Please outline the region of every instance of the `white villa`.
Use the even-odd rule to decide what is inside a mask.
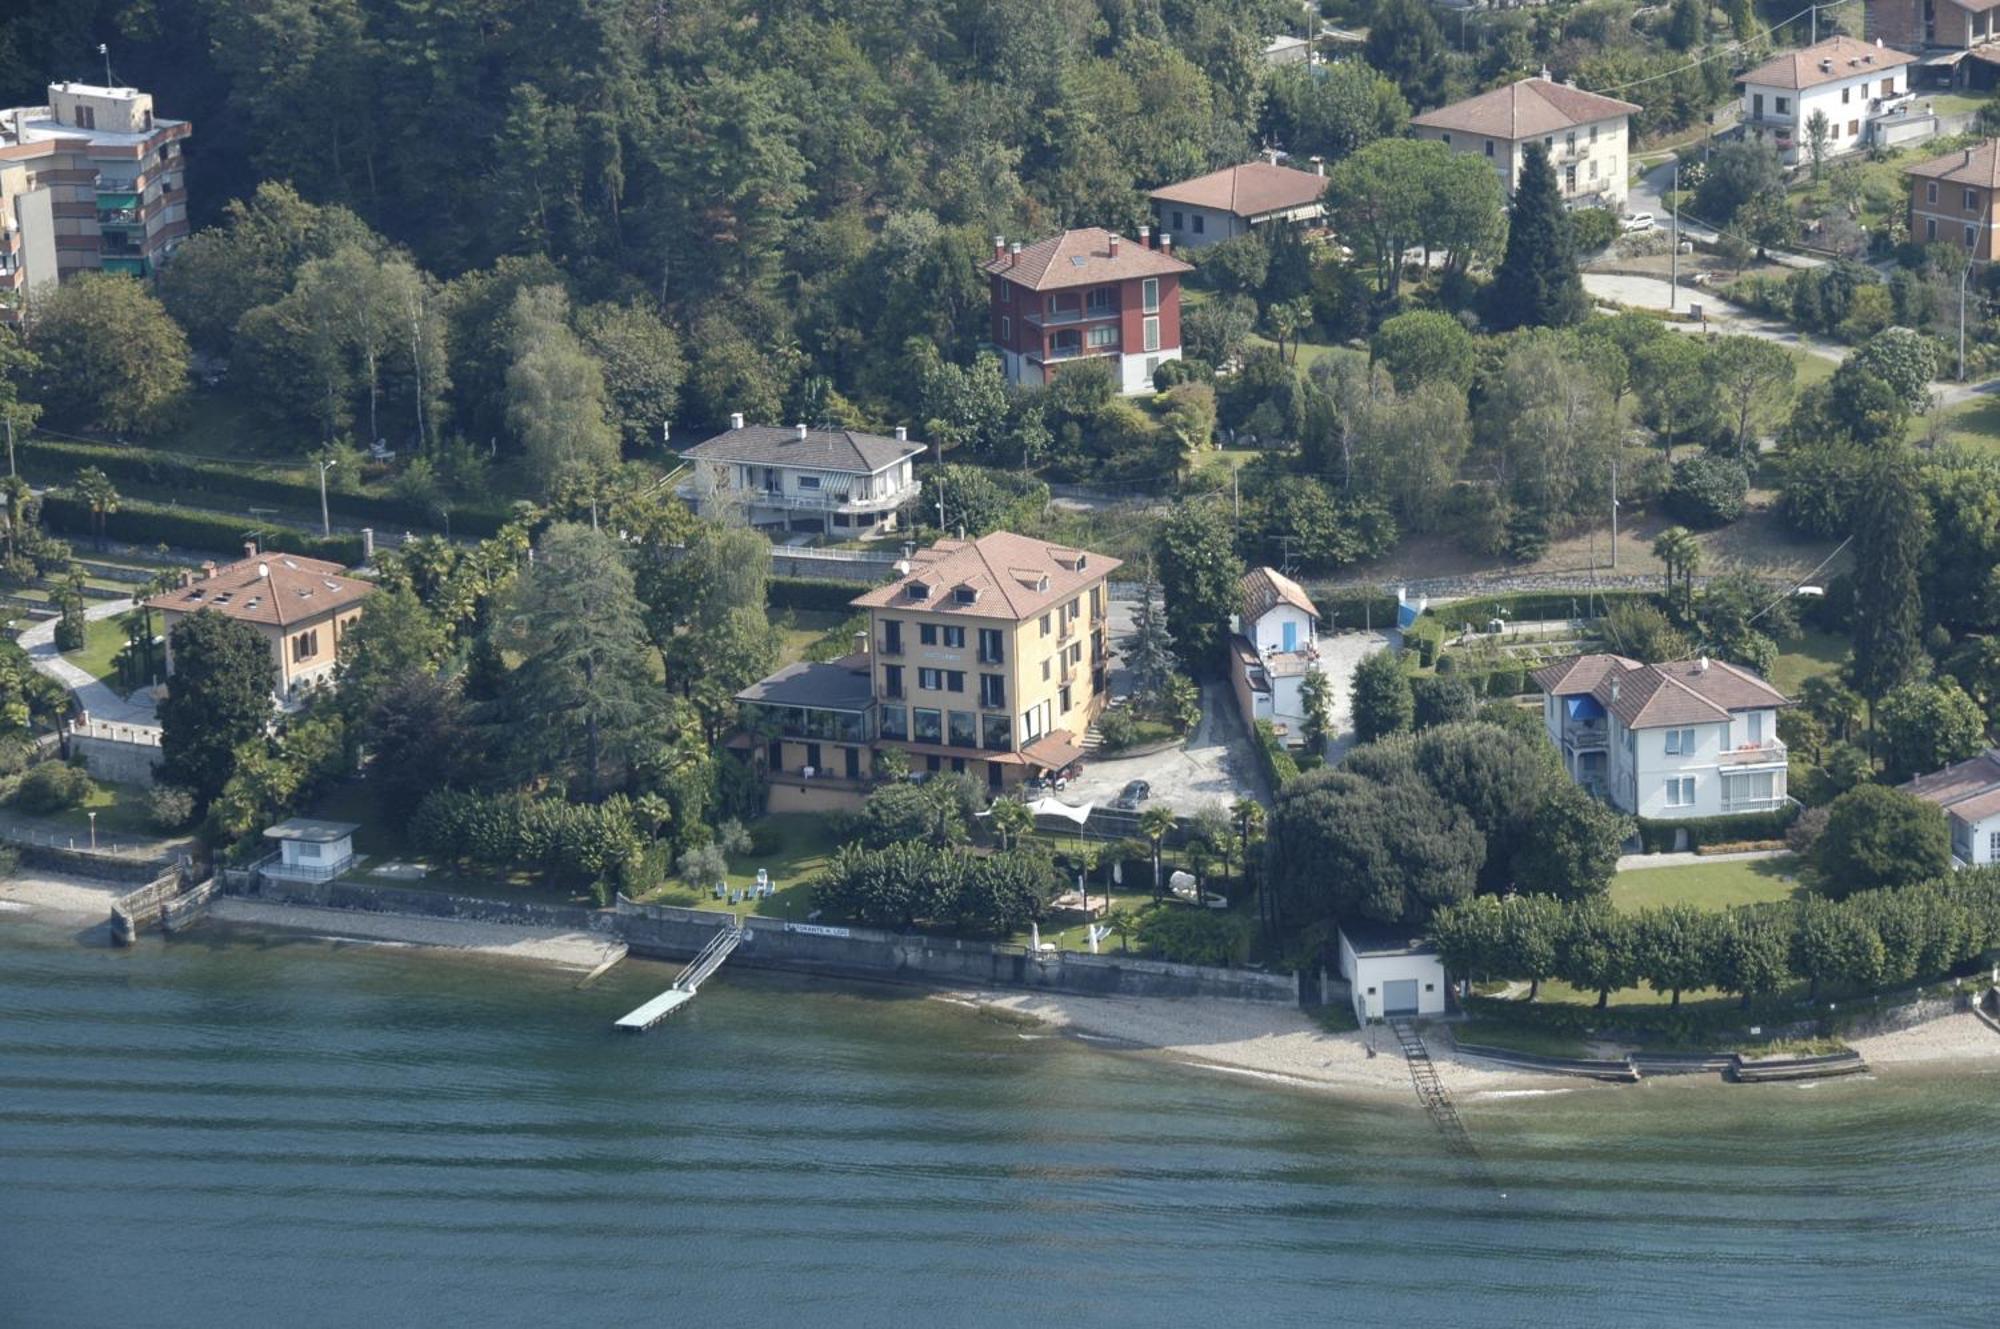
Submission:
[[[1440,142],[1458,153],[1481,156],[1495,168],[1504,189],[1511,195],[1523,166],[1528,146],[1538,142],[1546,151],[1566,207],[1599,206],[1621,210],[1628,196],[1629,118],[1640,106],[1576,88],[1572,83],[1554,81],[1547,72],[1413,117],[1410,122],[1413,136]]]
[[[924,451],[924,444],[908,440],[906,429],[898,425],[893,438],[843,429],[813,429],[802,423],[790,428],[745,425],[742,414],[732,415],[730,429],[682,453],[693,466],[693,477],[678,487],[679,494],[701,511],[741,503],[749,524],[759,527],[866,536],[895,530],[898,510],[915,499],[918,491],[912,460]]]
[[[1623,811],[1647,819],[1683,819],[1773,811],[1787,802],[1787,750],[1776,734],[1777,711],[1791,701],[1751,670],[1706,657],[1651,666],[1610,653],[1577,656],[1534,671],[1533,677],[1544,693],[1544,723],[1572,779]]]
[[[2000,750],[1989,749],[1981,755],[1914,779],[1900,788],[1943,808],[1949,821],[1954,867],[1983,866],[2000,862]]]
[[[1230,658],[1230,679],[1247,726],[1264,719],[1272,722],[1280,738],[1297,747],[1305,712],[1302,693],[1305,676],[1319,669],[1317,642],[1319,615],[1312,601],[1296,582],[1269,567],[1258,567],[1245,574],[1241,581],[1242,609],[1234,619]]]
[[[1743,95],[1739,119],[1748,134],[1758,140],[1771,139],[1784,163],[1793,164],[1809,159],[1808,123],[1816,112],[1825,114],[1829,132],[1825,151],[1831,156],[1926,136],[1936,124],[1929,116],[1910,116],[1911,96],[1908,67],[1917,63],[1917,57],[1886,46],[1842,35],[1782,54],[1740,76]]]

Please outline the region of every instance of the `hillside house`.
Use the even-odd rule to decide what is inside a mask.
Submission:
[[[992,259],[982,266],[991,283],[991,338],[1011,384],[1040,386],[1051,382],[1066,366],[1095,358],[1109,364],[1115,390],[1127,396],[1154,392],[1153,374],[1164,361],[1181,358],[1180,278],[1193,267],[1174,256],[1172,235],[1159,236],[1156,249],[1148,227],[1135,242],[1098,227],[1072,230],[1025,247],[995,238]]]
[[[1942,808],[1947,815],[1955,867],[2000,865],[2000,751],[1989,749],[1978,756],[1909,781],[1900,788]]]
[[[702,513],[739,505],[749,525],[784,532],[805,530],[837,535],[867,536],[896,530],[899,510],[915,500],[919,489],[913,465],[925,445],[908,439],[905,427],[897,426],[892,437],[835,428],[746,426],[742,414],[731,416],[731,428],[686,450],[682,455],[693,467],[692,477],[678,486],[678,494]]]
[[[375,588],[371,583],[349,575],[340,563],[275,552],[260,554],[252,542],[242,560],[220,567],[206,564],[199,575],[189,574],[182,586],[146,600],[146,606],[161,612],[168,645],[167,669],[171,688],[173,628],[185,617],[207,610],[249,625],[268,641],[277,669],[276,697],[288,707],[300,703],[310,691],[334,683],[339,641],[362,613],[362,602]]]
[[[1246,726],[1268,719],[1281,739],[1298,747],[1305,714],[1303,687],[1306,675],[1319,669],[1317,642],[1319,614],[1311,599],[1295,581],[1268,567],[1257,567],[1241,578],[1241,609],[1234,619],[1229,660],[1230,681]]]
[[[1315,225],[1325,217],[1323,163],[1309,173],[1260,159],[1159,188],[1150,194],[1154,228],[1179,249],[1197,249],[1246,234],[1256,227],[1289,224]]]

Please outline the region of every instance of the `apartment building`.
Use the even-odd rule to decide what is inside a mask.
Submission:
[[[1573,657],[1534,671],[1533,678],[1544,694],[1544,724],[1573,780],[1626,813],[1650,819],[1680,819],[1774,811],[1787,800],[1787,751],[1776,730],[1777,710],[1792,703],[1753,671],[1708,657],[1651,665],[1608,653]]]
[[[1810,158],[1809,126],[1815,113],[1824,115],[1828,128],[1826,154],[1838,156],[1871,146],[1906,142],[1933,132],[1935,121],[1931,116],[1913,114],[1908,73],[1917,58],[1898,49],[1841,35],[1778,56],[1740,76],[1743,98],[1739,119],[1747,134],[1772,143],[1783,161],[1793,164]]]
[[[895,531],[899,510],[915,500],[919,487],[912,467],[925,445],[908,439],[905,427],[897,426],[893,438],[845,429],[813,429],[802,423],[789,428],[746,426],[742,414],[734,414],[730,428],[681,454],[693,465],[691,478],[679,486],[678,493],[701,512],[739,506],[750,525],[782,531],[808,530],[831,534],[865,536]]]
[[[1975,146],[1937,157],[1904,169],[1910,190],[1909,229],[1912,238],[1924,244],[1940,243],[1961,246],[1975,262],[1992,262],[1995,252],[1995,197],[2000,194],[2000,140],[1989,139]]]
[[[772,811],[818,810],[857,805],[873,777],[875,754],[886,746],[903,750],[913,771],[967,773],[996,793],[1032,776],[1062,769],[1082,756],[1081,737],[1102,710],[1108,697],[1107,579],[1121,560],[1005,532],[970,540],[944,540],[913,555],[899,577],[852,600],[869,618],[868,634],[854,653],[837,662],[792,664],[738,694],[744,726],[730,746],[753,753],[765,772]]]
[[[375,587],[371,583],[348,575],[342,564],[276,552],[261,553],[250,543],[243,559],[220,567],[209,564],[178,588],[150,598],[144,604],[161,612],[168,641],[169,688],[173,671],[172,630],[182,619],[199,612],[212,612],[252,626],[269,644],[277,672],[276,699],[288,706],[302,702],[309,692],[334,683],[339,641],[362,612],[362,603]]]
[[[1072,230],[1025,247],[995,238],[992,259],[982,267],[991,282],[991,341],[1000,354],[1008,381],[1021,385],[1050,383],[1065,366],[1088,359],[1108,361],[1116,390],[1128,396],[1153,392],[1153,375],[1161,363],[1181,357],[1179,280],[1193,266],[1173,256],[1171,235],[1160,236],[1154,248],[1150,228],[1142,227],[1137,243],[1098,227]]]
[[[63,83],[48,86],[48,105],[0,110],[0,300],[29,286],[54,282],[80,271],[104,270],[148,277],[188,233],[184,145],[192,130],[189,122],[155,117],[151,95],[134,89]]]
[[[1415,136],[1440,142],[1459,153],[1482,156],[1494,166],[1507,193],[1512,194],[1530,144],[1540,143],[1547,153],[1566,206],[1622,209],[1627,197],[1629,118],[1639,105],[1579,89],[1570,83],[1554,81],[1545,69],[1540,75],[1413,117],[1410,123]]]

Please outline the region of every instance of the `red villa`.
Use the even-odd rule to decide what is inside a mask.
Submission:
[[[1181,357],[1179,280],[1192,266],[1173,256],[1170,236],[1161,235],[1158,249],[1151,245],[1150,228],[1142,227],[1136,243],[1099,227],[1072,230],[1023,248],[995,237],[993,258],[983,266],[991,281],[992,341],[1000,352],[1010,383],[1040,385],[1052,381],[1064,363],[1090,357],[1109,360],[1118,392],[1129,395],[1153,392],[1153,373],[1163,362]]]

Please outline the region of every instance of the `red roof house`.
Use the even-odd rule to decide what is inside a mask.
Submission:
[[[1117,390],[1129,396],[1153,391],[1152,375],[1161,363],[1181,356],[1179,280],[1193,268],[1173,255],[1170,237],[1153,247],[1148,227],[1135,242],[1101,228],[1082,228],[1023,247],[995,237],[993,258],[982,266],[991,283],[992,337],[1011,383],[1039,385],[1050,383],[1067,363],[1097,358],[1109,362]]]

